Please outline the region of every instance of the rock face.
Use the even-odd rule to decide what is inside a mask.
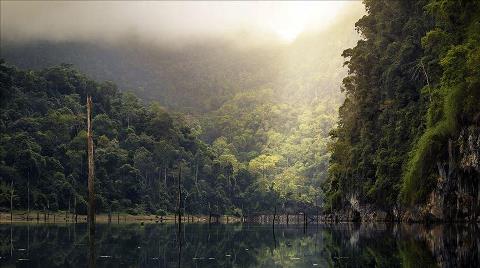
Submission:
[[[445,162],[437,162],[438,175],[435,187],[429,196],[425,205],[407,209],[401,216],[402,221],[416,222],[421,221],[465,221],[467,222],[480,221],[480,126],[470,126],[462,130],[459,136],[456,140],[450,139],[448,145],[448,156]]]
[[[449,139],[445,161],[436,162],[437,166],[438,174],[434,188],[427,199],[425,204],[400,210],[397,208],[393,208],[387,211],[381,210],[368,205],[360,204],[357,198],[353,197],[349,198],[348,208],[338,212],[333,216],[325,217],[332,220],[339,221],[353,221],[372,222],[393,221],[416,222],[433,222],[437,221],[442,222],[452,221],[471,222],[480,222],[480,126],[474,125],[463,129],[457,139]]]
[[[477,221],[480,214],[480,126],[471,126],[462,130],[457,140],[449,142],[449,152],[448,169],[439,167],[439,175],[436,188],[432,193],[427,204],[430,214],[435,220],[452,221]]]
[[[448,145],[448,157],[446,161],[442,162],[437,162],[438,175],[435,187],[431,193],[425,205],[407,210],[402,216],[402,221],[464,221],[469,222],[476,221],[480,221],[480,126],[470,126],[463,129],[456,140],[450,139]]]
[[[465,171],[470,170],[474,173],[476,170],[477,175],[480,174],[480,126],[472,126],[463,130],[459,138],[459,150],[461,158],[460,161],[460,168]]]
[[[373,209],[372,207],[368,206],[364,206],[358,210],[350,208],[330,214],[324,215],[321,220],[331,222],[387,222],[396,221],[392,213],[377,209]]]

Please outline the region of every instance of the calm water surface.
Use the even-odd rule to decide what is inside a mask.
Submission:
[[[47,224],[1,224],[0,229],[0,267],[85,267],[89,266],[89,254],[94,253],[91,264],[99,267],[294,267],[479,267],[480,245],[480,237],[477,225],[442,225],[426,226],[422,225],[348,224],[332,224],[310,225],[305,230],[302,225],[278,226],[273,230],[271,225],[223,225],[185,224],[180,235],[177,226],[169,224],[98,224],[94,248],[89,246],[86,224],[63,224],[59,225]]]

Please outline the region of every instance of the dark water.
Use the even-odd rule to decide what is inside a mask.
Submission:
[[[438,225],[434,226],[414,225],[357,224],[311,225],[305,230],[302,226],[277,226],[273,232],[271,225],[220,225],[190,224],[184,225],[180,236],[176,226],[171,224],[148,224],[144,226],[137,224],[98,224],[94,248],[89,247],[86,224],[41,225],[33,224],[1,224],[0,229],[0,267],[89,267],[89,253],[95,252],[94,265],[98,267],[179,267],[261,267],[469,267],[479,267],[480,237],[477,225]]]

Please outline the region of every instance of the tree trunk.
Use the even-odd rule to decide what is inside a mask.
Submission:
[[[420,60],[420,62],[425,78],[426,78],[427,86],[430,87],[429,78],[424,65],[422,60]],[[431,101],[431,96],[430,99]]]
[[[88,221],[90,233],[93,236],[95,232],[95,207],[94,184],[94,153],[92,131],[92,119],[91,115],[92,111],[92,99],[89,95],[87,98],[87,134],[88,156],[88,191],[89,195],[88,202]]]
[[[161,176],[162,170],[161,166],[159,167],[158,168],[158,198],[158,202],[160,202],[162,190],[161,183]]]
[[[75,220],[75,224],[77,221],[77,217],[78,215],[76,209],[76,195],[74,195],[74,210]]]
[[[197,198],[200,198],[200,193],[198,183],[198,159],[197,159],[195,167],[195,184],[197,192]]]
[[[13,199],[14,191],[14,187],[13,178],[11,181],[11,189],[10,193],[11,191],[10,198],[10,220],[12,223],[13,219]]]
[[[182,202],[181,185],[181,165],[179,165],[178,185],[178,209],[177,211],[178,217],[179,229],[182,221]]]
[[[274,211],[272,223],[272,227],[275,228],[275,222],[277,210],[275,205],[274,207]]]
[[[30,186],[29,173],[28,171],[27,186],[27,222],[29,221],[30,205]]]
[[[65,214],[65,218],[66,220],[69,219],[70,214],[71,210],[71,200],[69,197],[68,204],[68,210]]]
[[[211,219],[212,215],[210,203],[208,204],[209,214],[209,221],[208,222],[210,226],[211,223]]]
[[[73,180],[73,190],[74,188],[73,192],[74,202],[73,207],[74,221],[77,222],[77,218],[76,205],[76,199],[75,186],[76,182],[74,178]]]
[[[165,164],[164,173],[164,181],[165,189],[167,189],[167,164]]]

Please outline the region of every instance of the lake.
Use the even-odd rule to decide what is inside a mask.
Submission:
[[[274,230],[271,225],[223,224],[212,225],[204,224],[184,224],[180,235],[175,224],[97,224],[94,248],[89,246],[87,224],[0,224],[0,266],[5,267],[11,266],[24,267],[88,267],[90,252],[96,253],[91,264],[97,267],[179,267],[262,267],[435,267],[479,267],[480,245],[478,225],[436,225],[428,226],[416,224],[354,224],[348,223],[309,225],[306,229],[302,225],[276,226]]]

